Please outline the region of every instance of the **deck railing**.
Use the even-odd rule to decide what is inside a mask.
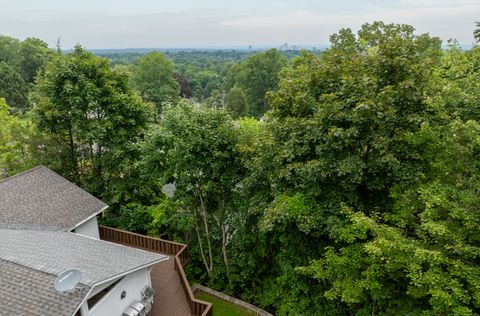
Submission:
[[[174,257],[174,267],[179,277],[183,289],[193,315],[198,316],[212,316],[212,304],[195,299],[187,278],[183,268],[189,260],[188,249],[188,245],[143,235],[104,226],[99,226],[100,239],[150,251],[169,255]]]

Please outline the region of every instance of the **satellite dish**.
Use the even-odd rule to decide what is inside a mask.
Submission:
[[[55,279],[54,284],[54,288],[59,292],[64,292],[73,289],[79,282],[81,278],[81,272],[75,269],[72,269],[65,271],[62,273]]]

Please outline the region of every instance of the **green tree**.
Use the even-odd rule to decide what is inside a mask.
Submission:
[[[14,68],[10,66],[4,61],[0,61],[0,97],[5,99],[10,106],[16,110],[26,110],[28,107],[28,99],[27,99],[29,88],[28,90],[28,86],[19,73]]]
[[[273,258],[272,270],[280,272],[270,275],[268,285],[271,296],[257,295],[260,304],[274,305],[277,311],[301,314],[314,314],[313,306],[299,298],[308,296],[311,303],[318,296],[324,297],[320,304],[327,308],[322,313],[386,313],[404,306],[406,312],[427,310],[423,297],[416,299],[409,295],[408,282],[402,281],[405,275],[399,276],[399,270],[387,275],[386,270],[371,266],[367,256],[354,251],[363,247],[362,242],[349,244],[350,240],[355,238],[355,231],[347,228],[353,214],[360,212],[373,221],[382,218],[381,224],[391,225],[386,219],[396,204],[390,193],[392,189],[413,185],[429,171],[429,164],[425,144],[411,141],[408,135],[416,135],[424,124],[434,124],[441,116],[429,102],[429,81],[440,61],[441,51],[440,40],[426,35],[415,35],[412,26],[377,23],[364,25],[356,35],[346,28],[331,37],[332,47],[319,57],[306,53],[293,60],[290,67],[283,72],[278,89],[269,98],[272,109],[272,118],[266,122],[272,135],[263,142],[260,156],[255,159],[246,190],[250,191],[251,212],[263,213],[258,225],[274,244],[267,244]],[[308,276],[323,275],[321,268],[332,264],[328,277],[317,278],[322,281],[308,291],[308,282],[298,276],[299,268],[305,265]],[[336,261],[321,261],[331,253],[344,254]],[[268,290],[260,287],[257,291],[261,293]],[[287,290],[281,291],[287,284],[292,284]]]
[[[162,113],[163,106],[168,103],[173,104],[179,99],[180,92],[178,83],[174,77],[174,64],[160,52],[152,52],[141,57],[136,61],[131,79],[134,87],[140,94],[144,101],[153,103],[155,106],[158,114]]]
[[[53,53],[47,46],[47,44],[40,40],[35,38],[28,38],[22,42],[16,39],[5,36],[0,36],[0,96],[6,99],[8,104],[16,111],[25,111],[29,109],[28,94],[35,79],[37,73],[44,65]]]
[[[480,224],[480,218],[475,211],[480,202],[476,189],[479,182],[477,174],[480,166],[478,161],[480,126],[476,121],[463,122],[458,119],[445,126],[425,126],[415,135],[410,135],[411,141],[423,144],[427,149],[426,155],[429,159],[428,171],[422,180],[409,186],[397,185],[391,189],[394,205],[389,212],[378,213],[374,216],[345,207],[343,211],[348,217],[348,223],[337,232],[336,243],[345,243],[344,248],[328,247],[324,259],[312,262],[305,272],[322,282],[330,282],[331,288],[324,294],[330,299],[343,301],[365,312],[390,315],[407,314],[440,315],[474,315],[480,308],[479,286],[480,270],[477,263],[480,240],[475,228]]]
[[[195,244],[198,248],[200,259],[208,275],[213,276],[214,272],[218,270],[218,275],[228,275],[229,263],[228,247],[235,228],[233,224],[235,211],[234,205],[238,194],[237,185],[242,177],[243,168],[238,155],[236,146],[237,142],[236,127],[230,116],[224,111],[191,104],[183,101],[175,107],[166,110],[158,128],[149,137],[144,147],[146,172],[154,177],[163,179],[164,183],[173,182],[177,185],[174,197],[178,202],[178,212],[190,218],[191,228],[196,238]],[[218,258],[222,258],[224,268],[215,268]],[[155,155],[148,155],[154,151]]]
[[[246,115],[247,113],[247,102],[245,94],[241,88],[237,87],[233,87],[230,91],[227,97],[226,105],[226,109],[230,112],[233,117],[241,117]]]
[[[480,83],[477,79],[480,74],[479,62],[480,58],[480,47],[476,47],[464,52],[456,44],[452,44],[445,52],[442,57],[440,67],[437,68],[431,81],[432,85],[431,89],[436,94],[432,96],[431,103],[438,107],[445,107],[449,115],[466,121],[472,119],[478,121],[480,120]]]
[[[34,165],[34,161],[31,148],[31,140],[35,134],[35,127],[27,120],[21,120],[10,113],[10,108],[5,101],[6,100],[0,98],[0,178],[8,177],[31,167]]]
[[[211,96],[212,96],[213,91],[218,89],[220,85],[219,76],[215,72],[203,70],[197,73],[196,76],[194,91],[199,98],[199,100],[203,100]]]
[[[0,61],[2,61],[13,67],[18,66],[19,62],[18,63],[19,57],[19,53],[21,45],[20,40],[7,36],[0,35]]]
[[[287,59],[274,48],[263,53],[258,53],[251,56],[238,67],[233,68],[236,85],[244,90],[247,98],[247,103],[249,106],[249,114],[256,117],[261,117],[269,108],[266,99],[267,92],[276,90],[278,84],[280,71],[287,63]]]
[[[115,198],[115,188],[122,187],[124,193],[129,194],[125,186],[135,160],[139,156],[134,144],[142,136],[152,112],[129,87],[128,82],[129,78],[125,72],[119,72],[111,69],[108,60],[96,57],[77,45],[71,53],[54,57],[38,80],[34,95],[36,120],[39,129],[54,137],[62,147],[67,149],[61,157],[60,165],[62,174],[75,181],[99,196],[105,197],[107,201],[114,203],[120,198]]]
[[[19,66],[22,77],[27,83],[32,84],[34,83],[38,71],[44,67],[44,66],[52,56],[55,53],[49,49],[47,43],[39,39],[35,38],[28,38],[21,42],[19,52]]]

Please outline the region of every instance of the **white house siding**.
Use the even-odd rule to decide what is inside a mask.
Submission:
[[[93,217],[76,228],[75,229],[75,233],[90,237],[97,239],[100,239],[99,234],[98,225],[96,216]]]
[[[128,306],[135,301],[142,301],[141,291],[146,285],[150,285],[150,276],[149,269],[146,268],[124,276],[124,279],[113,288],[89,311],[89,316],[120,316]],[[125,298],[121,299],[122,290],[126,292]],[[91,291],[95,293],[99,291]],[[106,286],[102,286],[103,289]]]

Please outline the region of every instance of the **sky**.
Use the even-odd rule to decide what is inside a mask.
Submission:
[[[227,48],[247,46],[260,47],[276,47],[284,43],[291,45],[328,45],[330,35],[347,26],[355,31],[364,23],[380,20],[390,23],[406,23],[414,26],[418,33],[429,33],[444,40],[455,39],[462,44],[472,44],[473,38],[474,21],[480,20],[480,0],[306,0],[92,0],[0,0],[0,34],[18,38],[35,37],[41,38],[53,47],[59,37],[62,48],[67,49],[79,43],[90,49],[109,48]]]

